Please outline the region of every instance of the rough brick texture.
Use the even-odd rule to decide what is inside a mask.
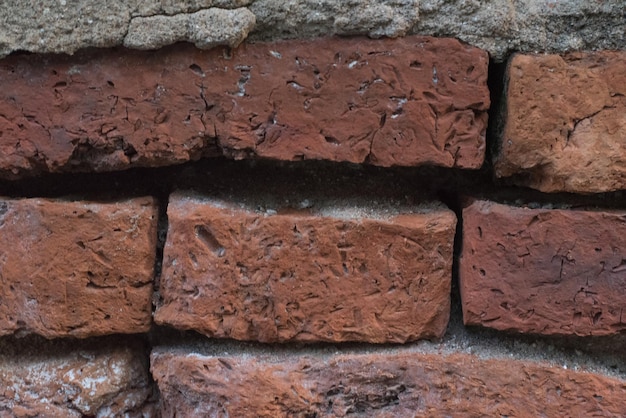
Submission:
[[[85,52],[72,56],[12,56],[0,63],[0,176],[12,177],[44,171],[102,171],[123,169],[134,166],[163,166],[223,153],[236,158],[255,156],[289,160],[310,159],[372,163],[381,166],[434,164],[449,167],[478,168],[483,162],[489,96],[486,84],[488,58],[485,52],[451,39],[411,37],[400,39],[371,40],[360,38],[249,44],[231,52],[220,49],[202,52],[185,44],[151,53],[113,50]]]
[[[456,218],[452,212],[436,204],[420,213],[402,214],[376,219],[351,215],[345,216],[293,210],[275,214],[260,213],[216,200],[176,194],[171,199],[168,208],[169,224],[160,289],[162,301],[155,314],[155,322],[183,329],[194,329],[209,336],[268,342],[303,341],[333,341],[404,342],[420,338],[437,337],[444,333],[449,316],[452,249]]]
[[[510,62],[507,73],[505,124],[500,140],[500,150],[496,157],[495,166],[496,175],[500,177],[514,176],[516,183],[548,192],[564,191],[589,193],[611,191],[626,188],[626,97],[626,51],[616,52],[602,52],[574,53],[562,56],[554,55],[515,55]]]
[[[163,416],[234,416],[285,417],[289,416],[318,417],[364,416],[371,417],[442,416],[517,416],[521,417],[598,416],[620,416],[626,408],[626,401],[623,396],[626,386],[624,381],[593,374],[566,370],[543,363],[525,362],[507,359],[484,360],[472,355],[462,354],[451,355],[385,352],[380,354],[288,357],[261,355],[206,356],[184,351],[170,353],[157,350],[152,355],[151,370],[161,392]]]
[[[514,207],[486,201],[475,201],[463,210],[463,247],[460,265],[460,282],[464,321],[467,325],[480,325],[502,330],[549,335],[609,335],[623,332],[626,328],[626,289],[624,282],[626,275],[626,212],[537,209]]]
[[[115,417],[122,416],[131,417],[154,416],[155,410],[154,405],[148,402],[153,392],[148,369],[142,349],[136,346],[91,342],[87,345],[73,342],[34,344],[30,341],[14,345],[7,345],[5,341],[0,343],[0,417]]]
[[[85,337],[114,333],[131,333],[148,331],[151,321],[151,297],[156,248],[156,206],[152,198],[137,198],[114,203],[73,202],[40,199],[0,200],[0,335],[34,333],[50,338],[66,336]]]

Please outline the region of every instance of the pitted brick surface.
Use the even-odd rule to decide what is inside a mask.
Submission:
[[[623,254],[626,247],[626,211],[593,211],[521,208],[484,201],[475,201],[463,210],[463,249],[460,265],[460,284],[463,307],[464,322],[469,325],[480,325],[501,330],[548,335],[565,335],[596,336],[617,334],[626,330],[626,260]]]
[[[83,338],[97,335],[147,332],[151,323],[151,297],[156,248],[156,206],[152,198],[138,198],[114,203],[72,202],[40,199],[0,200],[0,317],[0,335],[35,333],[49,338],[73,336]]]
[[[437,205],[425,213],[402,214],[385,219],[361,218],[345,219],[297,211],[267,215],[217,201],[204,201],[200,198],[178,194],[173,196],[168,207],[169,231],[164,253],[164,264],[160,287],[161,303],[157,308],[154,321],[181,329],[193,329],[209,336],[268,342],[304,341],[333,341],[404,342],[422,338],[441,337],[445,331],[449,316],[452,249],[456,220],[452,212]]]
[[[157,411],[151,398],[153,393],[147,363],[143,358],[143,349],[140,345],[116,342],[70,341],[38,342],[31,340],[10,343],[4,340],[0,343],[0,417],[62,417],[79,418],[87,416],[100,417],[140,417],[155,416]]]
[[[0,95],[0,177],[14,177],[48,171],[107,171],[139,166],[159,166],[176,164],[222,153],[239,159],[254,156],[285,160],[322,159],[389,166],[441,165],[446,167],[477,168],[483,163],[489,94],[486,86],[488,54],[451,39],[411,37],[395,40],[327,39],[243,45],[229,56],[226,50],[200,51],[189,46],[178,46],[152,53],[124,51],[90,52],[74,57],[15,56],[0,62],[0,77],[4,82]]]
[[[515,55],[508,66],[506,95],[505,126],[500,138],[499,151],[495,158],[495,172],[498,177],[514,176],[514,182],[547,192],[557,192],[594,193],[626,189],[626,165],[623,160],[626,150],[626,51],[604,51],[602,52],[574,53],[562,56],[554,55]]]
[[[504,359],[485,359],[469,354],[450,355],[410,353],[351,354],[320,356],[266,356],[220,355],[206,356],[183,350],[171,353],[158,350],[152,353],[151,370],[161,392],[164,417],[201,415],[277,417],[298,416],[336,417],[353,416],[381,417],[430,416],[516,416],[520,417],[551,416],[620,416],[626,407],[623,395],[626,385],[624,381],[595,374],[568,370],[544,363]]]

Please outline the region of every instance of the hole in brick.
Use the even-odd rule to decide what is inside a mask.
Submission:
[[[115,84],[110,80],[108,80],[107,83],[110,87],[115,87]]]
[[[60,82],[55,83],[53,87],[55,88],[66,87],[67,85],[68,84],[64,81],[60,81]]]
[[[470,75],[474,72],[475,68],[473,65],[469,66],[465,73],[469,76]]]
[[[85,249],[86,247],[84,243],[85,242],[79,241],[76,242],[76,243],[81,249]]]
[[[595,249],[596,252],[600,252],[603,250],[601,248],[597,247]]]
[[[599,321],[601,319],[602,313],[603,312],[598,312],[594,314],[592,320],[592,321],[595,326]]]
[[[340,143],[335,137],[331,136],[324,136],[325,141],[330,144],[339,145]]]
[[[478,233],[480,238],[484,237],[483,236],[483,232],[481,227],[477,227]]]
[[[223,257],[225,254],[225,249],[219,242],[208,228],[202,225],[195,225],[195,233],[197,238],[212,252],[219,257]]]
[[[197,75],[200,76],[204,77],[205,75],[205,74],[201,67],[198,65],[194,63],[189,66],[189,69]]]
[[[479,272],[482,277],[486,276],[486,271],[483,269],[479,269]]]
[[[410,68],[419,69],[423,68],[422,67],[422,63],[419,62],[415,60],[410,63]]]
[[[104,317],[105,320],[108,320],[112,317],[108,314],[106,314]]]

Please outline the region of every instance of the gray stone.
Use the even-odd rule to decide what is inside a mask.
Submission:
[[[193,43],[200,49],[209,49],[219,45],[227,45],[231,47],[236,47],[245,39],[255,23],[255,17],[248,9],[242,8],[231,10],[211,8],[189,14],[183,13],[170,16],[161,15],[149,17],[138,17],[131,20],[129,29],[124,41],[125,47],[144,50],[157,48],[177,42],[185,41]]]
[[[111,0],[106,3],[105,13],[103,13],[103,2],[96,0],[73,1],[69,0],[49,0],[43,1],[3,0],[0,9],[0,58],[14,51],[21,50],[42,53],[72,53],[83,47],[110,47],[122,44],[131,17],[123,0]]]
[[[140,16],[145,17],[160,15],[173,15],[181,13],[192,13],[203,9],[212,8],[217,8],[232,9],[249,5],[254,0],[135,0],[127,2],[132,17]]]
[[[606,0],[600,1],[570,0],[420,0],[420,21],[412,28],[412,33],[434,36],[448,36],[457,38],[488,51],[496,61],[503,61],[511,51],[542,52],[562,52],[575,50],[626,49],[626,0]]]
[[[251,41],[335,35],[367,35],[375,38],[384,36],[393,37],[415,34],[456,38],[488,51],[496,61],[503,61],[512,51],[557,53],[576,50],[605,49],[626,49],[626,0],[589,1],[585,0],[255,0],[112,0],[104,3],[95,1],[49,0],[33,1],[3,0],[0,10],[0,58],[14,51],[22,50],[40,53],[59,52],[72,53],[84,47],[107,47],[124,44],[130,47],[142,49],[157,48],[171,42],[190,41],[203,48],[224,44],[233,46],[245,39],[252,26],[250,12],[256,16],[256,26],[250,34]],[[237,19],[227,12],[237,8]],[[220,15],[216,9],[224,9]]]
[[[367,34],[372,37],[396,37],[405,35],[418,20],[419,0],[347,0],[343,1],[331,0],[256,0],[250,6],[250,10],[257,16],[257,27],[251,38],[260,40],[290,38],[298,38],[318,36]]]

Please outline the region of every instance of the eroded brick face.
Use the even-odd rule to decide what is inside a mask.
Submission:
[[[332,341],[402,342],[443,335],[449,318],[452,250],[456,219],[451,211],[437,205],[423,213],[401,214],[384,219],[354,217],[349,219],[296,211],[268,215],[227,203],[181,194],[173,195],[168,206],[169,228],[160,287],[161,302],[155,314],[155,322],[183,329],[192,329],[210,336],[269,342],[302,341]]]
[[[153,274],[156,252],[156,234],[157,210],[153,198],[137,198],[113,203],[103,203],[38,199],[0,200],[0,301],[0,335],[35,333],[49,338],[75,336],[81,338],[106,334],[147,332],[151,323],[151,301]]]
[[[595,374],[568,370],[542,363],[502,359],[485,360],[470,354],[445,355],[441,354],[395,353],[301,356],[263,355],[226,355],[204,356],[189,350],[155,350],[152,355],[151,369],[162,395],[163,417],[204,415],[247,416],[253,410],[253,415],[262,417],[305,416],[341,417],[354,415],[375,417],[402,416],[588,416],[596,414],[607,416],[620,416],[626,407],[623,395],[626,385],[623,381]]]
[[[220,49],[201,51],[182,44],[155,52],[111,51],[83,52],[73,57],[14,56],[2,61],[0,73],[4,85],[0,92],[0,176],[13,177],[47,171],[109,171],[138,166],[157,167],[223,154],[239,159],[255,156],[284,160],[319,159],[390,166],[440,165],[446,167],[479,168],[483,163],[489,94],[486,86],[488,58],[486,52],[451,39],[408,37],[399,39],[335,38],[248,44],[230,52]]]
[[[469,325],[479,325],[502,330],[549,335],[565,335],[594,336],[618,334],[626,329],[624,312],[626,296],[626,261],[623,256],[626,246],[626,211],[593,211],[522,208],[478,200],[463,209],[463,249],[460,264],[460,284],[463,307],[464,322]]]
[[[141,345],[124,341],[82,341],[60,340],[45,342],[31,338],[9,346],[5,341],[0,342],[0,385],[0,415],[10,417],[64,417],[79,418],[87,416],[109,417],[120,416],[138,417],[143,416],[153,416],[157,413],[154,403],[150,403],[153,393],[147,363],[142,359],[143,351]]]
[[[513,177],[516,183],[529,186],[546,192],[559,192],[594,193],[626,189],[626,167],[623,162],[626,148],[626,51],[603,51],[596,52],[573,53],[565,55],[515,55],[509,64],[507,72],[506,104],[504,111],[505,126],[500,138],[499,151],[495,158],[495,172],[498,177]]]

